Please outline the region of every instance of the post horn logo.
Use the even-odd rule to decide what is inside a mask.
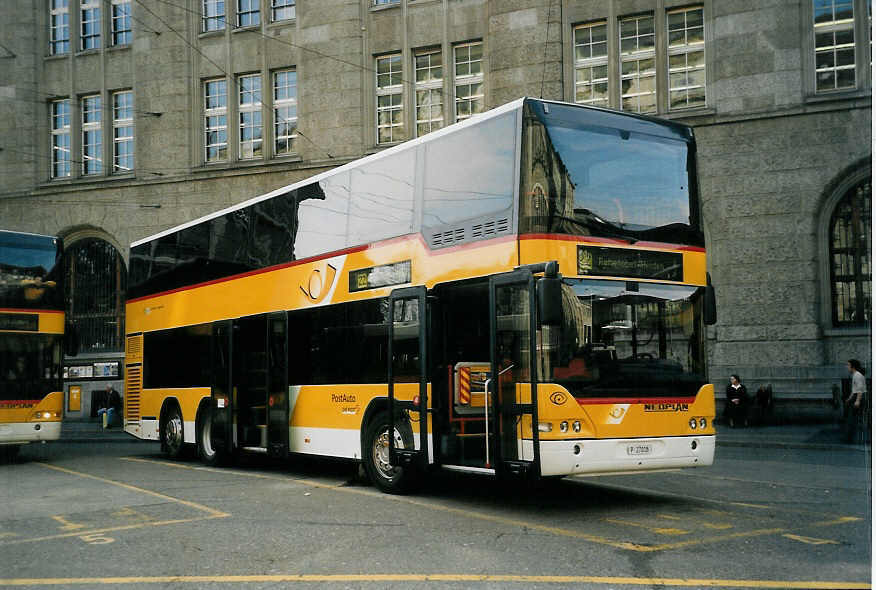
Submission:
[[[619,419],[625,412],[625,408],[616,406],[611,409],[609,413],[611,417],[615,419]]]
[[[331,289],[337,274],[337,269],[330,264],[326,264],[324,269],[315,268],[311,273],[308,280],[305,285],[299,285],[305,296],[313,303],[319,303],[323,301]]]
[[[565,393],[561,392],[555,392],[550,395],[550,401],[554,404],[560,406],[565,404],[567,397]]]

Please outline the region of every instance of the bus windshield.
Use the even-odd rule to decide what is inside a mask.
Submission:
[[[0,308],[29,309],[62,309],[62,296],[59,281],[60,275],[58,239],[51,237],[0,231]]]
[[[539,356],[539,380],[564,386],[576,397],[611,397],[632,398],[693,396],[706,383],[702,323],[702,287],[624,281],[565,279],[563,287],[563,307],[564,321],[561,327],[542,326],[542,352]]]
[[[617,114],[571,106],[527,104],[524,132],[521,217],[521,233],[556,233],[675,243],[703,246],[703,236],[699,228],[695,197],[695,164],[691,140],[674,127],[642,119],[620,118]]]
[[[0,340],[0,402],[14,400],[30,400],[41,399],[49,392],[58,391],[60,386],[61,354],[62,335],[5,333]]]

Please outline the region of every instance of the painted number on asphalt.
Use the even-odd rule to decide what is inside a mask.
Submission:
[[[115,542],[114,538],[104,536],[98,533],[93,534],[89,534],[80,536],[79,538],[86,543],[94,545],[107,544]]]

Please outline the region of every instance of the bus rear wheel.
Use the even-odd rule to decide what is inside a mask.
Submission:
[[[380,412],[369,423],[366,429],[363,447],[363,462],[364,468],[370,480],[377,488],[386,493],[401,494],[411,491],[415,483],[417,475],[414,468],[410,467],[391,466],[389,462],[389,446],[391,442],[406,449],[413,448],[413,437],[409,427],[403,424],[395,424],[390,435],[390,418],[388,412]]]
[[[168,409],[164,420],[161,424],[161,436],[162,448],[166,455],[171,458],[178,458],[182,456],[185,447],[184,438],[183,422],[180,410],[174,405]]]

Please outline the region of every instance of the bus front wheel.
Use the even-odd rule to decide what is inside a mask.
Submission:
[[[390,435],[390,418],[388,412],[380,412],[369,423],[365,433],[363,449],[363,462],[365,470],[370,480],[377,488],[386,493],[401,494],[410,491],[415,483],[416,477],[415,469],[411,467],[392,466],[389,462],[389,446],[391,442],[403,448],[409,449],[413,448],[413,436],[408,426],[400,423],[395,424]]]
[[[183,454],[184,446],[184,439],[183,422],[180,410],[175,404],[168,409],[164,420],[161,425],[161,436],[162,448],[168,457],[173,458],[178,458]]]
[[[225,463],[225,458],[224,453],[214,447],[212,440],[212,413],[209,405],[205,405],[198,414],[197,425],[197,446],[199,458],[206,464],[212,466],[218,466]]]

